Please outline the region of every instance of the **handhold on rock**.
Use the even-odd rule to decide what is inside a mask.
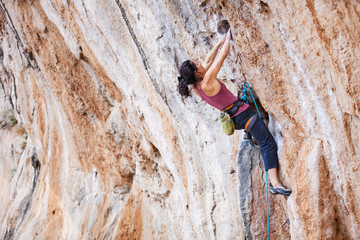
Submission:
[[[36,148],[34,148],[33,151],[33,153],[31,157],[31,163],[35,170],[39,169],[40,167],[40,163],[36,150]]]
[[[222,20],[220,20],[217,25],[217,29],[218,33],[223,34],[227,33],[228,29],[229,31],[230,25],[228,21],[229,20],[224,19]]]
[[[222,20],[220,20],[217,25],[217,32],[222,35],[226,34],[230,28],[230,24],[228,20],[224,19]],[[231,32],[231,40],[233,40],[233,36]]]

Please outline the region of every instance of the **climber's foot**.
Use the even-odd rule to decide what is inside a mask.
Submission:
[[[288,189],[281,184],[279,184],[275,187],[274,188],[270,182],[270,193],[274,195],[279,194],[286,196],[288,196],[293,192],[289,189]]]

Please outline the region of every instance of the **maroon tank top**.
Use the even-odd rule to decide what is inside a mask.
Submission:
[[[198,91],[202,99],[209,104],[214,107],[220,110],[230,105],[235,102],[238,98],[226,88],[226,87],[222,82],[218,80],[221,86],[219,91],[216,95],[212,96],[207,96],[201,89],[201,84],[198,90]],[[246,110],[250,107],[248,104],[244,103],[241,107],[240,105],[238,112],[231,117],[233,117],[237,116],[237,115]]]

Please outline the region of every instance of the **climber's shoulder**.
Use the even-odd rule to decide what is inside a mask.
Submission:
[[[221,85],[219,81],[216,77],[209,75],[205,75],[205,76],[201,84],[201,88],[204,93],[208,96],[213,96],[217,94],[220,91]]]

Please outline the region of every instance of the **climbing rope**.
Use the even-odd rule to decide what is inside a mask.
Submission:
[[[268,191],[268,183],[267,170],[266,172],[266,195],[267,211],[267,229],[268,231],[267,240],[271,239],[270,238],[270,226],[269,221],[270,223],[269,218],[269,206]]]
[[[254,97],[250,87],[248,83],[248,82],[245,81],[244,84],[244,90],[242,91],[246,91],[247,90],[246,85],[247,85],[249,91],[256,107],[258,113],[260,118],[261,118],[260,112],[257,105]],[[246,93],[245,93],[244,97],[245,96],[247,97]],[[248,99],[247,102],[248,104]]]
[[[246,94],[247,90],[247,86],[248,88],[250,93],[253,101],[256,107],[259,117],[261,118],[261,115],[259,110],[252,92],[250,86],[247,81],[246,78],[245,74],[243,70],[242,63],[241,54],[239,53],[237,53],[238,58],[240,65],[242,74],[244,78],[244,88],[243,92],[244,94],[242,98],[246,103],[248,103],[248,99]],[[269,211],[269,207],[268,188],[268,181],[267,170],[266,172],[266,196],[267,214],[267,232],[268,230],[267,240],[271,239],[270,238],[270,228]]]
[[[261,114],[260,113],[254,97],[249,84],[246,79],[246,78],[245,74],[243,70],[242,63],[241,54],[239,53],[237,53],[239,64],[240,62],[241,71],[245,81],[244,80],[243,89],[244,87],[243,92],[242,100],[246,102],[247,103],[249,103],[248,98],[246,93],[248,89],[250,93],[252,98],[255,105],[260,118],[261,118]]]

